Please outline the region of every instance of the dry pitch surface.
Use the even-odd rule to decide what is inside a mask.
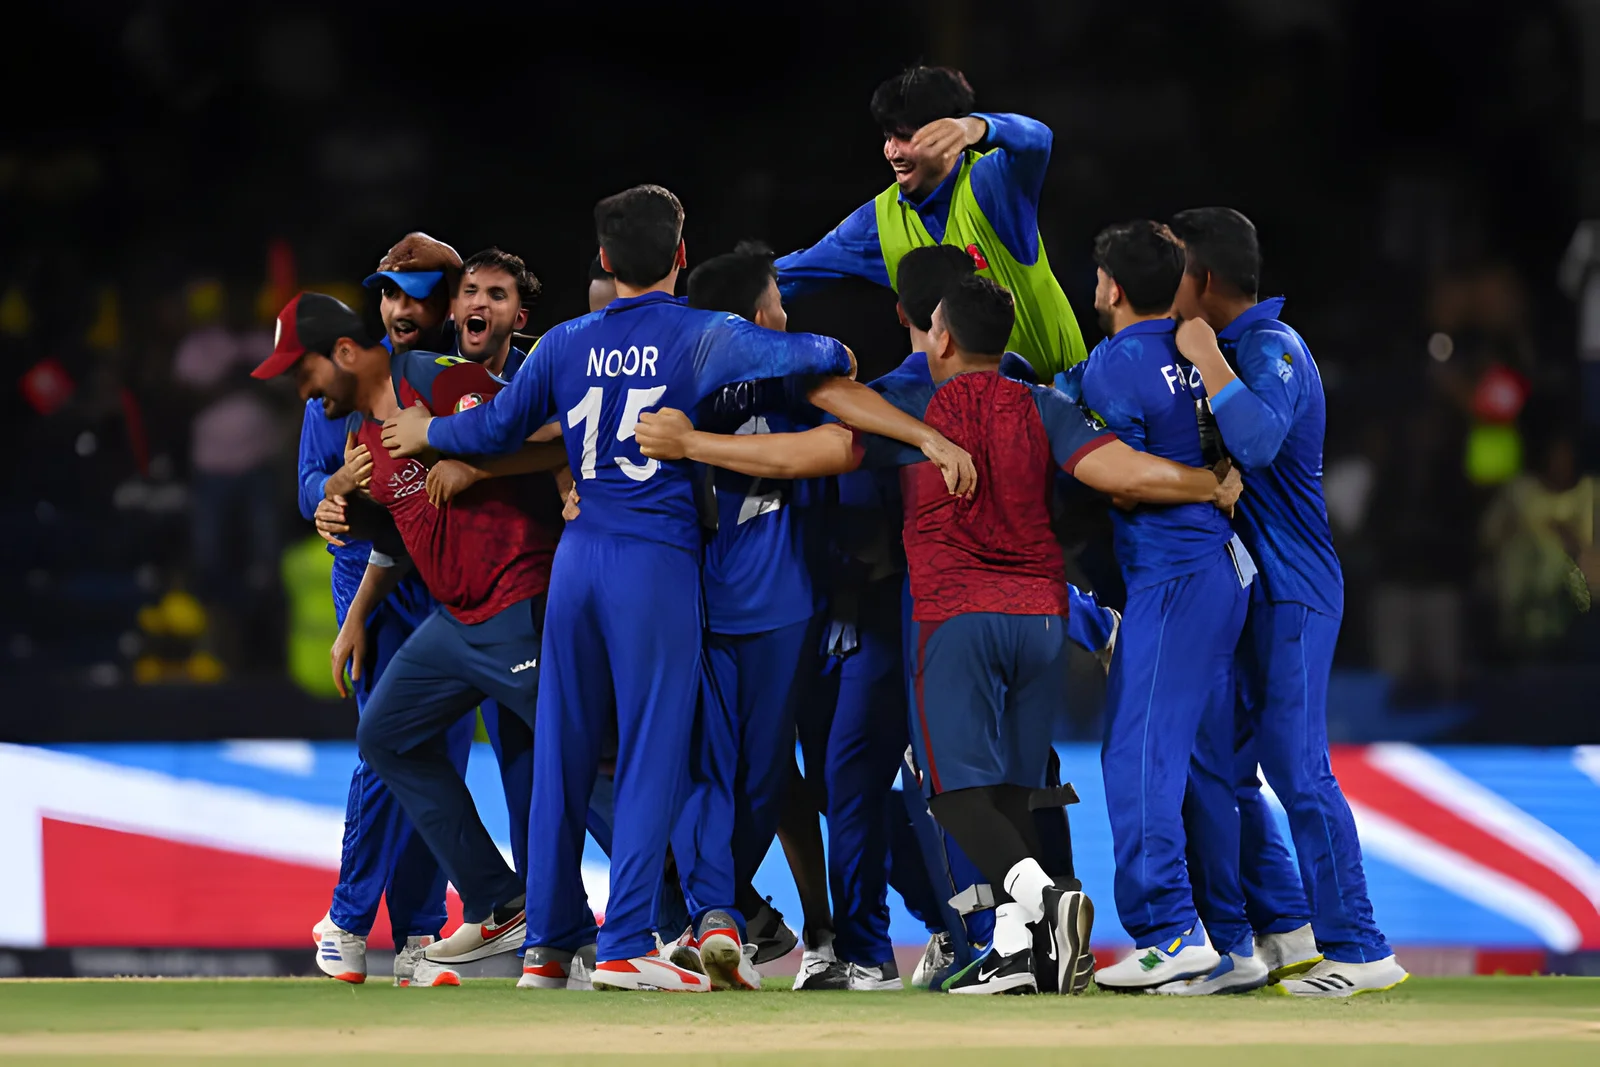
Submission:
[[[441,1062],[513,1063],[535,1056],[561,1062],[657,1064],[869,1064],[880,1067],[916,1064],[1141,1065],[1180,1062],[1185,1066],[1291,1063],[1474,1067],[1479,1064],[1600,1065],[1600,978],[1413,979],[1398,990],[1339,1002],[1308,1002],[1264,994],[1191,1000],[1095,993],[1078,999],[1047,997],[960,998],[922,992],[793,994],[777,984],[758,994],[670,995],[519,992],[510,980],[472,980],[460,989],[404,990],[377,983],[355,988],[328,980],[0,981],[0,1063],[162,1063],[383,1064],[424,1056]]]

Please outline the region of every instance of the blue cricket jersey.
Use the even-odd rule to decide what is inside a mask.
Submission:
[[[816,335],[780,333],[757,326],[736,315],[688,308],[686,302],[659,291],[614,301],[605,308],[557,326],[543,336],[511,384],[489,402],[430,423],[429,445],[446,453],[495,454],[513,452],[553,414],[561,414],[570,468],[582,498],[583,519],[573,527],[587,534],[633,537],[673,545],[698,555],[702,542],[690,462],[644,459],[633,437],[639,414],[666,406],[694,412],[702,400],[723,386],[743,380],[849,372],[849,356],[841,342]]]
[[[326,418],[321,400],[311,399],[305,405],[298,454],[298,505],[303,518],[312,522],[318,504],[324,499],[325,487],[331,475],[343,466],[348,420]],[[332,589],[337,618],[341,624],[362,580],[372,549],[371,541],[347,540],[343,547],[328,544],[327,548],[334,558],[332,572]]]
[[[709,631],[724,634],[750,634],[775,629],[811,618],[821,606],[820,568],[824,555],[819,545],[826,494],[825,479],[793,480],[757,478],[718,468],[708,468],[716,508],[716,529],[705,545],[702,576]],[[732,386],[716,391],[694,415],[697,427],[735,434],[802,432],[820,423],[823,414],[808,403],[803,392],[808,379],[786,379],[779,382]]]
[[[1129,447],[1193,467],[1205,467],[1195,403],[1206,395],[1200,373],[1180,355],[1175,342],[1176,320],[1164,318],[1132,323],[1095,346],[1080,375],[1081,402]],[[1225,515],[1211,504],[1191,503],[1171,505],[1141,505],[1130,511],[1112,509],[1115,549],[1129,592],[1190,574],[1213,562],[1234,533]]]
[[[979,150],[999,149],[981,156],[970,168],[970,182],[976,201],[1009,253],[1022,265],[1033,265],[1039,256],[1038,204],[1054,138],[1046,125],[1022,115],[977,113],[988,124],[988,133]],[[880,246],[874,200],[867,201],[812,247],[778,258],[780,293],[785,301],[841,277],[859,277],[888,288],[889,281]],[[955,168],[921,203],[909,201],[902,192],[899,199],[914,208],[932,239],[942,242],[960,167]]]
[[[1278,297],[1262,301],[1244,312],[1218,334],[1219,348],[1230,358],[1238,377],[1210,401],[1223,441],[1244,472],[1245,487],[1235,513],[1240,535],[1256,562],[1265,598],[1270,601],[1299,603],[1331,617],[1343,614],[1343,576],[1333,544],[1322,488],[1323,447],[1326,421],[1325,399],[1319,371],[1303,339],[1278,317],[1285,299]]]

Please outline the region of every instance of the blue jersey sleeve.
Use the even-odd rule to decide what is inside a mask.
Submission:
[[[1145,414],[1135,382],[1126,379],[1130,376],[1118,373],[1119,366],[1127,366],[1111,359],[1094,357],[1079,366],[1085,367],[1078,382],[1082,408],[1094,412],[1110,431],[1130,446],[1140,451],[1145,451]]]
[[[808,426],[821,423],[824,414],[811,405],[807,397],[810,387],[817,379],[813,376],[792,376],[787,378],[737,382],[715,390],[697,407],[692,420],[698,429],[718,433],[731,433],[757,414],[780,412]]]
[[[1254,331],[1240,341],[1236,354],[1237,378],[1211,399],[1210,405],[1225,445],[1232,456],[1249,469],[1259,469],[1272,464],[1295,418],[1303,375],[1309,371],[1294,366],[1294,356],[1283,338],[1268,331]]]
[[[428,429],[428,444],[441,452],[459,455],[494,455],[514,452],[555,413],[552,386],[552,352],[561,346],[551,341],[554,331],[543,336],[509,385],[499,391],[487,402],[452,415],[435,417]]]
[[[847,374],[850,369],[850,358],[844,344],[834,339],[813,334],[788,334],[760,327],[736,315],[728,315],[704,331],[695,353],[695,384],[697,404],[729,384],[749,380],[787,378],[793,376]],[[518,378],[519,383],[530,368],[525,367]]]
[[[1013,114],[975,114],[988,124],[988,133],[984,143],[992,148],[973,164],[970,175],[972,190],[982,211],[1009,252],[1023,265],[1035,264],[1039,255],[1037,209],[1054,137],[1049,127],[1031,118]]]
[[[303,518],[311,521],[318,505],[324,498],[326,484],[330,476],[343,465],[343,448],[346,436],[346,420],[329,420],[324,414],[320,400],[309,400],[305,405],[298,455],[298,505]]]
[[[841,278],[858,277],[888,288],[889,281],[880,246],[874,201],[869,201],[852,213],[814,245],[777,259],[780,295],[786,301]]]
[[[1078,406],[1054,389],[1040,386],[1030,386],[1056,463],[1069,474],[1073,474],[1079,462],[1091,452],[1117,439],[1115,435],[1094,425]]]

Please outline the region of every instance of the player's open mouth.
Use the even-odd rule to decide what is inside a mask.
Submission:
[[[394,340],[408,340],[414,338],[419,332],[413,321],[406,319],[398,319],[393,322],[390,332]]]
[[[475,341],[482,339],[487,330],[487,322],[482,316],[472,315],[467,318],[465,325],[465,331],[469,338]]]

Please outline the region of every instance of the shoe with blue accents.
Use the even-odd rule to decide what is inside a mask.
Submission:
[[[1169,982],[1156,988],[1154,992],[1164,995],[1187,996],[1244,993],[1267,986],[1269,973],[1266,963],[1253,954],[1247,955],[1229,953],[1222,956],[1216,967],[1205,976]]]
[[[1099,987],[1115,991],[1137,991],[1150,990],[1171,982],[1208,975],[1221,962],[1221,957],[1211,944],[1202,924],[1197,922],[1189,931],[1158,944],[1139,947],[1115,965],[1095,972],[1094,980]]]
[[[366,978],[366,938],[341,929],[331,919],[331,915],[326,915],[313,929],[313,939],[317,946],[315,963],[323,973],[338,980],[354,984],[363,984]]]

